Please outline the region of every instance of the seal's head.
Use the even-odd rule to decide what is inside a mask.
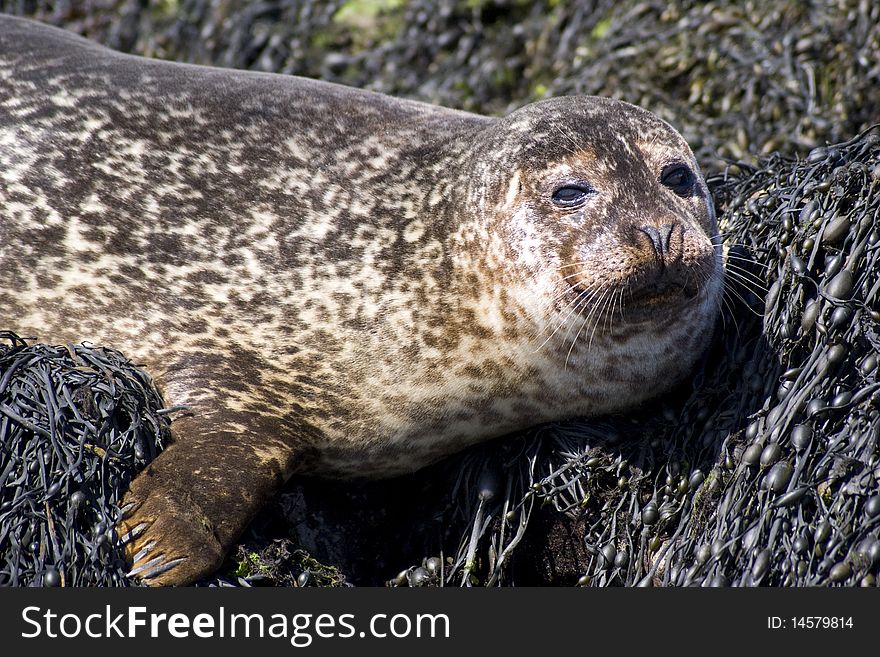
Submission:
[[[711,198],[694,156],[683,138],[671,126],[646,110],[619,101],[584,96],[556,98],[529,105],[496,122],[484,135],[471,192],[491,239],[486,250],[500,277],[531,282],[521,293],[520,304],[530,309],[531,329],[541,349],[564,360],[561,369],[586,369],[603,383],[621,382],[627,405],[657,393],[686,376],[707,343],[719,309],[723,277],[721,251]],[[609,395],[590,412],[621,408]]]

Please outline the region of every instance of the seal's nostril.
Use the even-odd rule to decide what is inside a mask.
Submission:
[[[659,230],[652,226],[645,226],[637,229],[649,238],[655,251],[659,255],[663,255],[663,250],[662,239]]]
[[[637,229],[649,238],[657,255],[663,258],[669,253],[671,237],[675,227],[675,223],[667,223],[658,227],[649,225],[643,226]]]

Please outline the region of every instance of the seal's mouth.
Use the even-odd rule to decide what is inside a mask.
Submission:
[[[696,279],[681,281],[668,278],[660,278],[648,283],[638,280],[625,280],[608,287],[606,291],[592,291],[578,282],[570,283],[570,296],[580,315],[591,318],[596,322],[636,324],[666,320],[678,313],[699,302],[702,297],[702,287],[696,283]]]
[[[697,303],[701,297],[699,287],[670,287],[660,290],[642,290],[634,294],[629,304],[625,306],[621,317],[628,323],[641,323],[658,320],[665,320]]]
[[[687,305],[695,300],[701,292],[701,287],[693,280],[687,279],[682,281],[677,278],[663,278],[650,284],[630,288],[630,298],[633,304],[649,307],[654,307],[674,305]]]

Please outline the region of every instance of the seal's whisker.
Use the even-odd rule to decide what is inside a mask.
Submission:
[[[754,261],[749,259],[736,256],[732,256],[728,255],[726,259],[726,266],[731,266],[734,264],[733,260],[737,263],[745,263],[749,265],[754,265],[762,268],[765,274],[772,269],[768,265]],[[737,266],[743,267],[743,265],[739,265]]]
[[[744,266],[738,262],[727,262],[726,265],[725,271],[735,271],[740,272],[763,284],[766,282],[761,276]]]
[[[612,295],[604,310],[604,314],[603,329],[610,333],[611,331],[613,320],[613,312],[619,290],[613,288]]]
[[[717,235],[709,236],[709,240],[715,243],[723,243],[730,237],[735,234],[731,232],[719,232]],[[732,247],[737,245],[736,243],[729,246]]]
[[[553,301],[554,303],[566,296],[570,294],[573,290],[578,291],[586,291],[590,292],[598,290],[601,286],[601,283],[592,283],[586,286],[577,285],[577,287],[570,284],[558,286],[561,288],[554,294]],[[558,282],[563,283],[568,279],[583,275],[585,273],[589,273],[585,270],[584,270],[558,280]]]
[[[565,306],[563,309],[571,308],[566,315],[557,321],[555,327],[539,346],[535,351],[538,352],[558,333],[560,329],[568,323],[568,318],[577,313],[578,309],[588,302],[588,294],[584,292],[580,294],[572,301]]]
[[[596,314],[610,290],[606,288],[597,302],[585,317],[572,342],[566,357],[565,364],[566,368],[575,345],[584,327],[594,314],[598,320],[599,315]]]
[[[552,332],[536,349],[536,353],[547,344],[560,329],[568,323],[568,319],[582,307],[589,303],[599,290],[585,290],[578,294],[577,297],[564,306],[561,312],[570,307],[570,311],[560,320],[555,328]]]
[[[631,299],[631,291],[627,288],[621,290],[620,301],[620,316],[621,322],[625,322],[625,315],[626,297],[628,291]]]
[[[756,259],[744,257],[728,251],[724,256],[725,261],[735,260],[739,261],[767,270],[771,269],[770,265],[760,262]]]
[[[567,316],[564,321],[568,324],[568,328],[565,333],[562,339],[562,346],[566,343],[569,335],[573,326],[576,321],[573,317],[580,316],[585,308],[590,304],[593,303],[593,308],[589,311],[592,312],[595,308],[595,302],[596,297],[601,290],[595,290],[589,295],[584,297],[582,302],[578,304],[574,311]],[[574,339],[577,340],[577,334]]]
[[[589,293],[590,289],[586,289],[579,292],[568,286],[556,292],[541,305],[541,307],[530,314],[533,318],[543,317],[547,319],[547,323],[552,327],[555,323],[555,316],[561,314],[578,303],[582,294]],[[560,307],[559,302],[565,299],[569,297]],[[541,333],[546,332],[547,328],[542,328]],[[572,299],[572,292],[577,292]]]
[[[725,280],[724,287],[724,294],[730,293],[734,296],[751,312],[758,317],[763,317],[763,314],[755,310],[748,302],[736,289],[731,286]]]
[[[683,282],[681,286],[681,292],[683,293],[686,291],[691,280],[691,273],[692,272],[688,271]],[[699,296],[701,289],[702,288],[698,285],[697,289],[697,293],[692,297],[695,298]]]
[[[755,275],[734,266],[728,266],[727,273],[730,278],[740,283],[749,290],[756,293],[761,291],[765,296],[769,290],[762,279],[757,278]]]
[[[746,293],[746,297],[749,293],[759,298],[765,298],[767,294],[767,289],[755,287],[751,281],[739,279],[735,275],[731,275],[725,279],[724,286],[729,289]]]
[[[595,320],[590,335],[587,348],[588,352],[592,349],[592,345],[595,334],[603,314],[604,314],[607,321],[607,313],[605,309],[607,308],[607,303],[604,298],[600,302],[601,308],[600,312],[596,314]],[[612,289],[612,300],[614,295],[614,291]]]
[[[617,306],[620,311],[621,315],[621,322],[623,321],[622,308],[622,303],[624,292],[623,288],[617,291],[616,296],[615,302],[612,306],[609,314],[610,318],[609,327],[609,333],[613,335],[614,327],[614,314],[615,306]]]
[[[758,289],[763,290],[765,294],[770,286],[765,279],[733,263],[728,263],[725,271],[726,277],[734,278],[740,281],[751,289]]]
[[[732,322],[736,330],[738,338],[740,337],[739,325],[735,318],[736,316],[734,309],[724,293],[715,298],[719,308],[719,313],[721,317],[723,330],[726,330],[726,315],[729,314]]]
[[[742,295],[740,291],[729,285],[724,285],[724,292],[735,298],[748,308],[754,312],[759,316],[762,316],[762,313],[755,311],[752,306],[749,302],[747,298]]]
[[[711,302],[716,306],[718,310],[717,315],[720,316],[722,323],[722,330],[726,330],[727,322],[724,311],[723,303],[726,303],[723,293],[720,295],[714,295],[710,297],[709,292],[709,283],[713,277],[711,271],[700,271],[697,275],[698,279],[698,283],[700,290],[700,295],[705,296],[707,301],[711,298]],[[738,336],[739,330],[738,325],[735,325]]]
[[[563,347],[571,331],[574,321],[573,317],[580,316],[582,309],[587,307],[587,306],[595,296],[595,293],[589,295],[585,294],[579,295],[577,304],[573,306],[571,311],[561,320],[556,328],[543,344],[545,344],[565,326],[568,326],[561,340]]]
[[[589,318],[595,310],[596,306],[594,306],[590,311],[583,319],[579,327],[577,332],[571,342],[571,345],[567,353],[566,358],[564,364],[564,369],[567,369],[568,363],[570,359],[571,354],[583,328]],[[566,338],[567,338],[568,333],[567,331]],[[603,295],[607,293],[607,290]]]
[[[732,296],[727,290],[732,285],[726,275],[722,280],[722,289],[721,294],[716,296],[716,304],[718,305],[724,329],[727,325],[727,316],[729,315],[731,321],[737,333],[738,338],[740,336],[739,323],[738,318],[741,314],[736,312],[733,301]],[[747,307],[748,305],[744,300],[743,302]],[[753,309],[749,308],[754,313]]]
[[[555,306],[558,302],[567,296],[571,295],[572,291],[575,291],[579,295],[585,292],[590,292],[596,289],[592,286],[585,288],[579,291],[571,286],[565,286],[564,288],[554,294],[549,303],[551,307]],[[561,312],[572,303],[569,301],[558,311]]]
[[[560,281],[566,281],[572,278],[576,278],[577,277],[582,276],[586,273],[589,273],[589,270],[584,269],[569,275],[560,278]]]
[[[566,369],[573,347],[583,326],[583,324],[596,308],[596,304],[594,302],[593,306],[586,315],[581,314],[583,318],[577,333],[572,341],[572,345],[567,354],[564,365],[564,369]],[[571,332],[571,329],[574,323],[573,321],[563,337],[562,343],[563,347],[567,340],[568,336]],[[604,297],[605,291],[603,291],[602,293]]]
[[[609,335],[613,335],[614,331],[614,316],[615,308],[622,302],[623,291],[624,290],[620,289],[615,291],[614,297],[608,311],[608,331]]]

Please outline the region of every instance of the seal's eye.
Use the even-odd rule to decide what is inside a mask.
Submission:
[[[552,202],[559,207],[568,208],[572,208],[582,205],[593,192],[592,188],[582,184],[567,184],[556,189],[552,196]]]
[[[660,177],[661,184],[667,187],[680,196],[687,196],[692,190],[694,182],[694,176],[691,170],[686,166],[682,164],[672,164],[665,167],[662,171]]]

